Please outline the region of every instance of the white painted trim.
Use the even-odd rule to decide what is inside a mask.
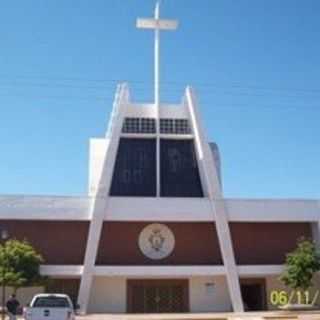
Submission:
[[[89,197],[78,197],[56,196],[46,196],[12,195],[2,195],[0,198],[0,219],[38,220],[57,220],[61,221],[72,220],[78,220],[80,221],[89,219],[89,211],[92,199]]]
[[[107,221],[153,221],[155,217],[159,221],[211,222],[215,220],[211,207],[209,198],[181,198],[131,197],[110,197],[104,220]],[[90,221],[90,209],[94,198],[90,197],[33,196],[16,195],[4,196],[0,196],[0,220],[9,219],[13,220],[64,221]],[[320,211],[319,200],[273,199],[224,199],[216,200],[215,198],[214,202],[223,201],[227,213],[229,222],[311,222],[318,225],[320,219]],[[107,200],[106,196],[103,197]]]
[[[212,210],[212,214],[215,218],[215,223],[222,256],[225,268],[230,297],[234,311],[239,312],[244,311],[239,279],[237,271],[233,248],[229,226],[227,213],[225,209],[223,201],[215,201],[215,199],[222,200],[222,192],[218,174],[212,153],[209,144],[206,139],[198,111],[198,104],[195,96],[191,88],[187,86],[186,93],[186,102],[192,129],[195,136],[195,147],[197,154],[198,163],[200,168],[203,187],[204,185],[206,189],[206,194],[210,200]]]
[[[147,139],[152,139],[152,138],[154,139],[158,136],[154,133],[121,133],[121,137],[124,138],[130,138]]]
[[[114,266],[95,266],[94,269],[93,274],[97,276],[105,276],[109,277],[120,276],[146,278],[182,277],[203,276],[212,276],[225,275],[225,267],[221,265],[196,265],[186,266],[172,265],[150,266],[142,265],[144,266],[129,266],[118,265]],[[283,265],[237,265],[238,274],[242,277],[255,277],[260,276],[262,277],[272,275],[278,275],[283,271],[284,267]],[[83,265],[42,265],[40,268],[41,275],[55,277],[80,277],[83,272]]]
[[[320,207],[317,200],[307,200],[285,199],[224,199],[226,209],[228,213],[229,220],[235,222],[284,222],[288,221],[295,222],[311,222],[320,220]]]
[[[125,197],[110,197],[108,209],[105,215],[105,219],[109,221],[168,221],[179,221],[192,222],[196,221],[200,222],[213,221],[212,214],[210,210],[210,203],[208,199],[194,198],[157,198]]]
[[[180,277],[203,276],[212,275],[212,276],[225,274],[225,268],[222,266],[181,266],[175,265],[173,266],[96,266],[94,273],[97,276],[121,276],[143,278],[173,278]]]
[[[126,84],[123,84],[118,87],[115,98],[114,107],[113,122],[109,127],[108,133],[110,140],[108,150],[105,156],[103,168],[99,181],[97,193],[92,205],[91,214],[91,220],[88,237],[84,261],[83,273],[81,278],[78,301],[82,313],[86,313],[89,301],[90,294],[96,257],[98,249],[105,213],[107,210],[108,202],[107,198],[109,193],[116,156],[117,150],[119,143],[122,125],[125,112],[128,105],[129,92]]]
[[[189,140],[194,138],[193,134],[165,134],[163,133],[159,135],[161,139],[165,139],[182,140]]]
[[[126,117],[147,118],[156,118],[156,109],[154,103],[150,104],[141,104],[129,103],[127,107]],[[187,119],[187,112],[183,105],[179,104],[175,105],[165,104],[160,104],[160,118],[183,119]]]
[[[195,137],[191,134],[169,134],[159,133],[159,138],[162,139],[182,140],[189,140],[194,138]],[[131,138],[146,139],[157,138],[157,134],[153,133],[123,133],[122,132],[121,137],[126,138]]]
[[[161,179],[161,175],[160,171],[161,167],[160,158],[161,158],[160,151],[160,109],[159,100],[156,99],[155,104],[157,112],[156,113],[156,160],[156,197],[159,198],[160,198],[161,192],[161,185],[160,181]],[[160,32],[155,30],[156,34]]]
[[[279,275],[283,271],[284,267],[283,265],[238,265],[237,267],[239,275],[243,277],[254,277],[261,276],[261,277],[273,275]]]
[[[116,221],[156,221],[201,222],[210,222],[215,221],[215,217],[212,213],[211,204],[209,198],[161,198],[119,197],[110,197],[108,209],[105,216],[105,220]],[[216,205],[223,204],[228,218],[229,222],[312,222],[318,222],[320,219],[320,209],[317,205],[318,201],[308,200],[304,201],[281,199],[277,200],[267,199],[248,200],[236,199],[224,199],[218,200],[216,199],[212,202]]]
[[[41,265],[40,268],[40,274],[44,276],[59,277],[81,277],[81,276],[83,272],[83,266],[81,265]]]

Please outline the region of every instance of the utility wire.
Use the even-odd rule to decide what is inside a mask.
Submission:
[[[314,95],[309,95],[304,93],[298,92],[293,92],[285,94],[277,92],[262,92],[250,90],[236,90],[219,88],[215,88],[210,90],[206,89],[197,90],[201,93],[200,96],[214,95],[243,96],[262,97],[266,98],[277,97],[285,98],[283,97],[296,98],[320,99],[320,96]],[[67,84],[59,84],[37,83],[21,83],[17,82],[3,83],[0,80],[0,88],[20,88],[39,87],[51,89],[77,89],[98,90],[105,92],[110,90],[106,89],[112,89],[113,94],[115,90],[115,85],[101,86],[90,86]],[[174,94],[181,95],[184,91],[177,88],[163,88],[162,94]],[[148,93],[153,92],[145,87],[138,87],[133,88],[132,92],[144,93]]]
[[[8,75],[0,74],[0,80],[10,81],[18,79],[36,79],[44,81],[53,81],[57,82],[66,81],[96,83],[101,83],[98,86],[88,85],[82,87],[99,88],[107,84],[111,85],[115,85],[121,82],[126,82],[135,86],[139,85],[143,85],[145,87],[152,88],[153,84],[151,80],[150,81],[146,81],[134,79],[130,79],[126,80],[122,79],[89,79],[73,77],[63,77],[59,78],[53,77],[31,76],[18,76],[12,77]],[[255,90],[295,92],[305,93],[312,94],[320,94],[320,89],[312,88],[307,89],[303,88],[283,87],[272,87],[257,85],[247,84],[243,84],[239,82],[232,82],[226,85],[220,83],[216,83],[200,82],[193,82],[194,87],[199,88],[206,88],[249,89]],[[183,82],[175,81],[161,81],[162,86],[179,87],[184,87],[188,81]],[[71,84],[60,84],[54,84],[57,86],[67,86]],[[78,86],[74,84],[70,86]]]
[[[256,102],[252,103],[228,103],[224,102],[222,103],[218,103],[210,101],[206,101],[205,99],[201,99],[200,106],[210,105],[215,108],[233,108],[237,109],[241,108],[252,109],[250,108],[270,109],[274,110],[275,109],[299,109],[303,108],[314,109],[312,108],[320,109],[320,103],[315,105],[297,104],[284,104],[274,103],[270,102],[269,104],[257,104]],[[44,95],[28,94],[24,94],[18,93],[14,95],[10,94],[4,94],[0,92],[0,97],[8,97],[18,99],[24,99],[29,98],[35,101],[44,100],[58,100],[64,102],[72,100],[83,101],[98,101],[111,104],[113,100],[113,96],[100,96],[102,97],[94,96],[79,96],[57,95]]]

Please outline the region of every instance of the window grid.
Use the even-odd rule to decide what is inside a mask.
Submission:
[[[189,123],[187,119],[175,119],[175,133],[180,134],[189,134],[191,133],[191,129],[189,125]]]
[[[127,117],[129,118],[125,118],[124,125],[123,123],[122,133],[129,133],[148,134],[152,134],[156,133],[156,123],[154,118],[131,118]],[[173,119],[165,118],[160,120],[160,134],[191,134],[191,130],[188,119]]]
[[[172,119],[160,119],[160,132],[166,134],[174,133],[174,120]]]
[[[187,119],[160,119],[160,132],[164,134],[191,134],[191,127],[190,129],[189,123]]]
[[[122,130],[123,133],[138,133],[139,131],[139,119],[137,118],[125,118],[125,119]]]
[[[155,119],[149,118],[125,118],[124,125],[123,123],[122,133],[156,133]]]
[[[141,128],[141,133],[156,133],[155,119],[147,118],[141,118],[140,120]]]

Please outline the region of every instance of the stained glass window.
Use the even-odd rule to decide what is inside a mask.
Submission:
[[[155,139],[145,139],[121,138],[119,144],[113,176],[110,193],[111,196],[156,196],[156,143]]]
[[[203,192],[201,184],[193,140],[177,140],[161,139],[160,147],[161,161],[161,196],[166,197],[203,197]]]

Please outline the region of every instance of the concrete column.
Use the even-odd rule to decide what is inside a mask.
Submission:
[[[313,239],[315,242],[318,248],[320,249],[320,220],[317,222],[312,222],[311,226],[312,228],[312,235]]]
[[[212,209],[212,218],[215,223],[221,251],[222,257],[226,272],[226,277],[230,296],[234,312],[243,312],[244,308],[241,294],[240,283],[233,248],[228,219],[228,215],[224,203],[221,185],[219,180],[219,176],[209,144],[206,139],[198,111],[198,106],[195,95],[189,86],[186,91],[186,102],[189,113],[190,121],[192,126],[195,139],[195,145],[202,183],[205,188],[205,195],[209,198]]]
[[[105,215],[107,211],[108,201],[109,196],[107,191],[110,189],[116,155],[119,143],[124,115],[128,104],[127,100],[129,95],[127,85],[123,84],[118,87],[116,94],[114,105],[114,113],[111,119],[110,136],[109,146],[105,156],[103,168],[99,180],[97,193],[93,200],[91,211],[91,218],[84,263],[80,285],[78,299],[78,303],[80,306],[80,312],[84,314],[87,312],[93,277],[94,274],[95,262],[98,250],[101,233]]]

